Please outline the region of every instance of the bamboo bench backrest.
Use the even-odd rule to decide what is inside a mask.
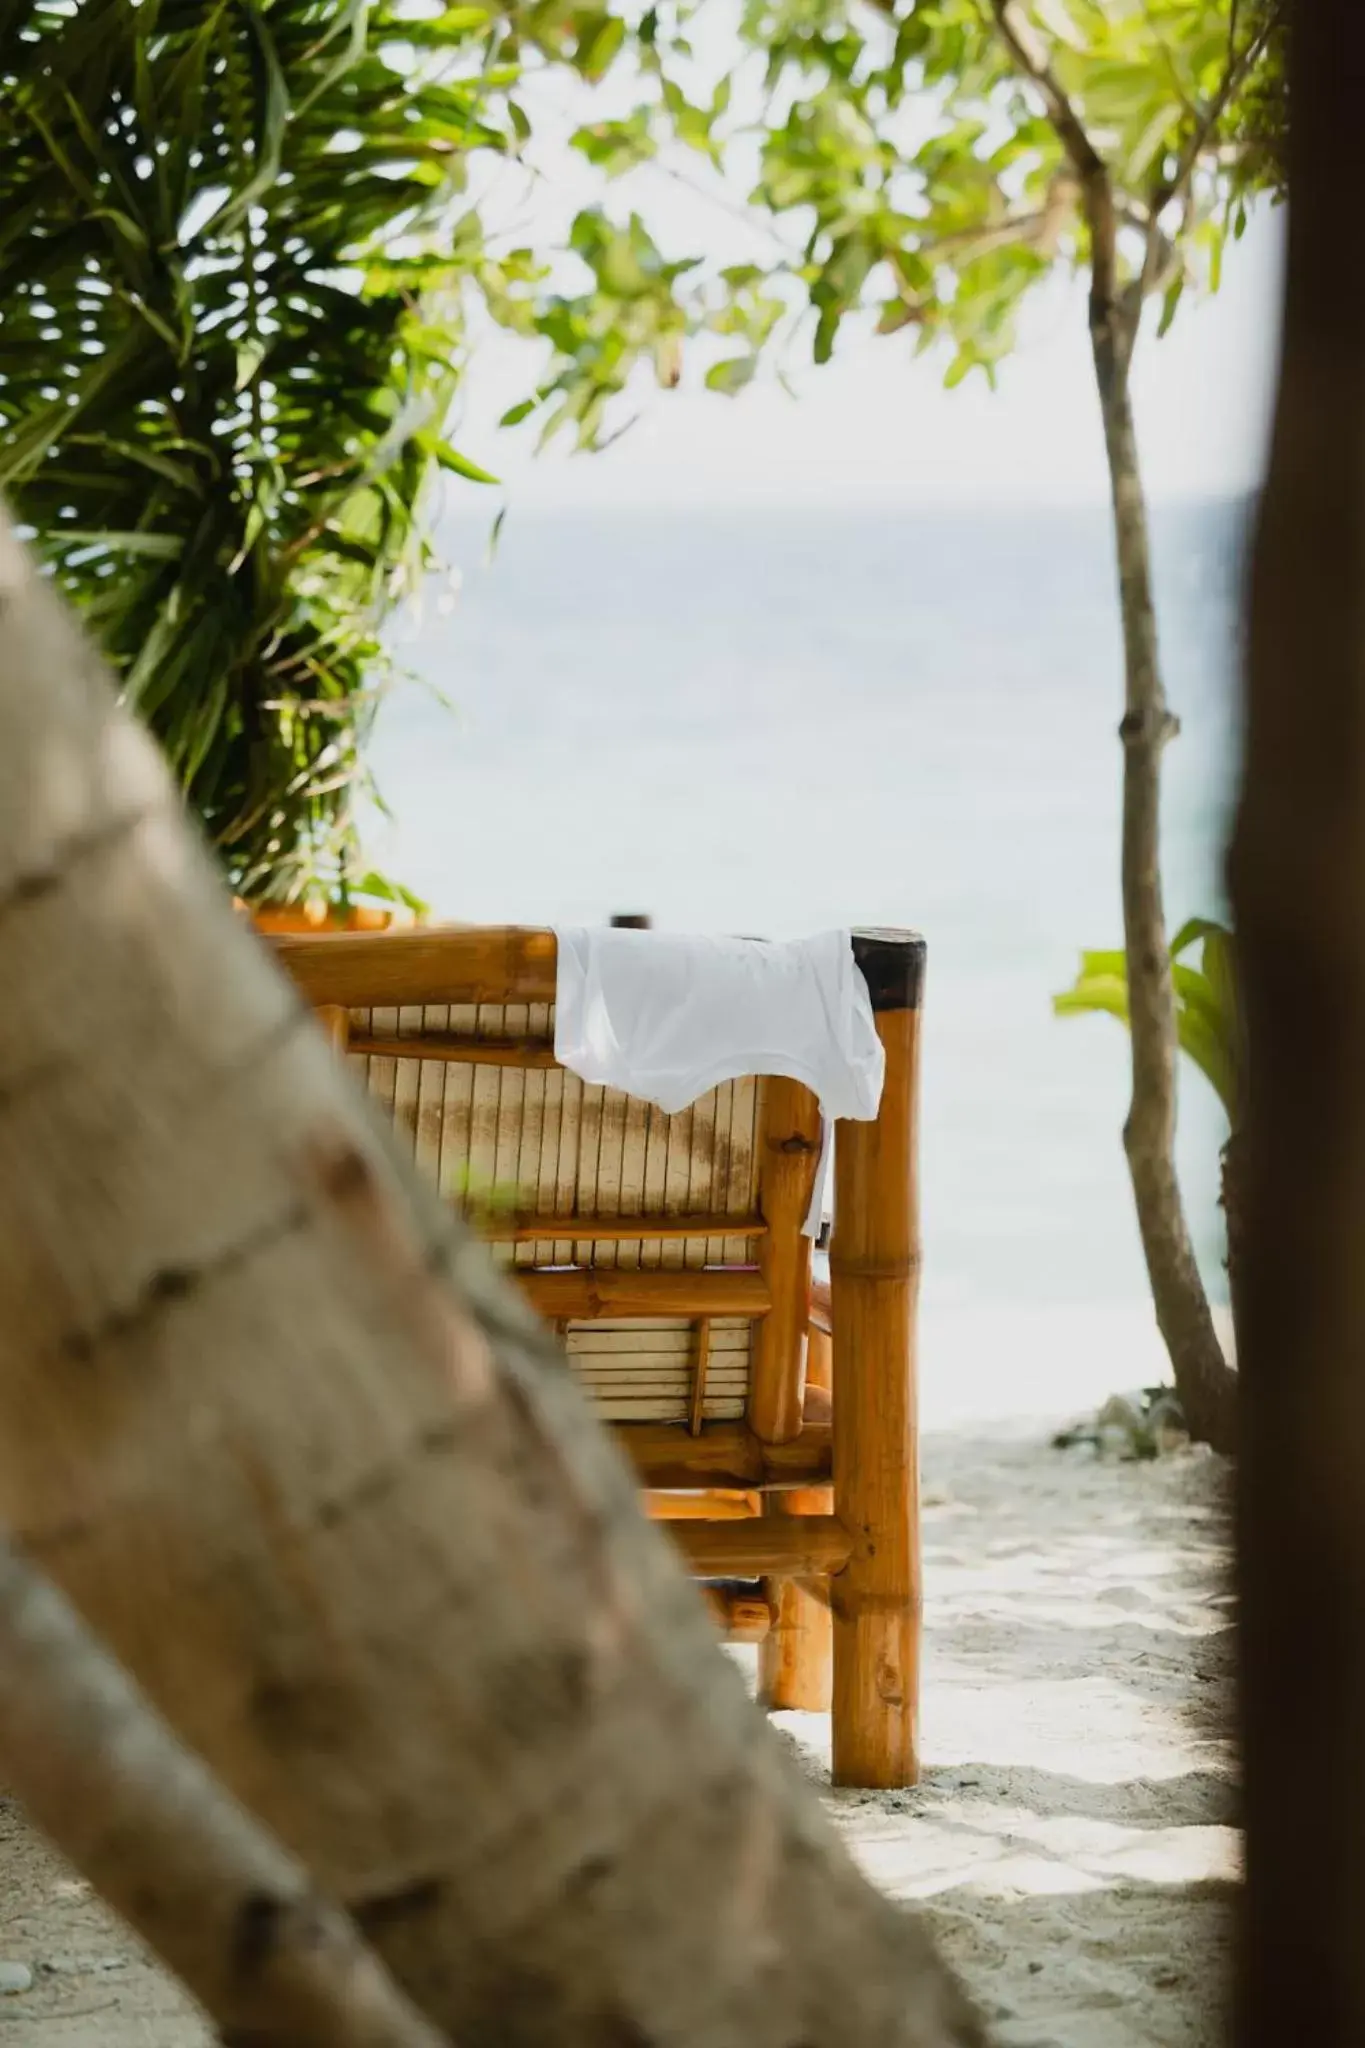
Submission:
[[[584,1084],[554,1061],[554,935],[512,928],[433,931],[279,939],[276,951],[427,1179],[474,1222],[543,1313],[560,1325],[572,1364],[610,1422],[680,1423],[696,1433],[704,1422],[741,1419],[770,1442],[791,1437],[800,1428],[811,1245],[800,1233],[819,1154],[819,1109],[807,1089],[758,1076],[725,1084],[675,1116],[615,1091]]]

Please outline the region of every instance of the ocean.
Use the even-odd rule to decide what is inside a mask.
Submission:
[[[1081,947],[1120,944],[1119,860],[1121,659],[1108,515],[1102,510],[1011,513],[630,512],[509,516],[492,564],[483,564],[486,525],[452,527],[442,549],[465,573],[453,609],[433,597],[401,627],[399,653],[429,687],[401,686],[382,708],[372,757],[391,816],[368,835],[375,858],[447,916],[483,921],[596,922],[620,912],[649,912],[660,926],[790,936],[840,923],[915,926],[929,941],[923,1116],[925,1267],[921,1368],[925,1423],[1070,1411],[1163,1375],[1120,1141],[1127,1086],[1125,1033],[1110,1019],[1055,1020],[1049,998],[1072,980]],[[1221,855],[1234,779],[1239,576],[1246,507],[1237,503],[1165,510],[1154,521],[1159,618],[1169,694],[1183,733],[1167,754],[1163,848],[1170,924],[1222,909]],[[1226,1302],[1216,1176],[1223,1113],[1200,1075],[1183,1069],[1179,1158],[1188,1210],[1210,1294]]]

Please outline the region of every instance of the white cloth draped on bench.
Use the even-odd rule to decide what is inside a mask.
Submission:
[[[819,1100],[825,1127],[821,1159],[805,1233],[817,1236],[823,1211],[832,1124],[835,1119],[875,1120],[883,1086],[884,1056],[864,978],[856,963],[849,931],[835,930],[797,941],[775,942],[602,927],[558,929],[555,1058],[585,1082],[612,1088],[676,1113],[724,1082],[752,1076],[784,1076],[806,1085]]]

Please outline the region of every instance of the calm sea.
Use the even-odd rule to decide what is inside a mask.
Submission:
[[[1126,1039],[1110,1019],[1055,1021],[1049,997],[1072,978],[1079,948],[1119,942],[1120,651],[1106,515],[735,513],[510,517],[493,565],[482,567],[483,529],[455,529],[445,547],[466,573],[454,610],[431,604],[403,632],[403,657],[452,703],[405,688],[383,710],[374,757],[394,820],[373,833],[374,853],[444,914],[478,920],[599,921],[618,911],[649,911],[662,926],[792,935],[846,922],[918,926],[930,942],[923,1141],[926,1245],[923,1382],[926,1420],[1065,1409],[1162,1373],[1120,1144],[1126,1097]],[[1170,510],[1156,520],[1159,608],[1169,690],[1184,732],[1168,755],[1164,848],[1171,922],[1221,907],[1221,844],[1231,786],[1241,506]],[[1183,1075],[1180,1157],[1187,1200],[1210,1290],[1224,1299],[1216,1158],[1223,1118],[1200,1076]]]

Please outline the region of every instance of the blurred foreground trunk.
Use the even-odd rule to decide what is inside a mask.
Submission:
[[[1219,1204],[1224,1213],[1226,1236],[1226,1260],[1235,1344],[1240,1344],[1242,1277],[1245,1271],[1246,1143],[1241,1124],[1230,1133],[1220,1152],[1220,1185]]]
[[[0,1540],[0,1747],[8,1785],[21,1789],[26,1812],[175,1969],[216,2023],[228,2048],[439,2048],[445,2039],[407,2001],[334,1905],[321,1898],[304,1873],[176,1739],[58,1593],[6,1542]]]
[[[1356,197],[1364,159],[1365,13],[1357,0],[1316,0],[1291,14],[1290,223],[1283,349],[1272,455],[1252,569],[1246,774],[1231,864],[1251,1050],[1244,1250],[1238,1278],[1242,1399],[1239,1517],[1247,1863],[1237,2017],[1238,2048],[1354,2048],[1365,2039],[1365,1210],[1365,288]]]
[[[980,2041],[976,2023],[919,1925],[863,1881],[721,1653],[667,1540],[641,1517],[630,1477],[540,1328],[392,1153],[294,996],[219,891],[149,743],[116,709],[98,664],[0,530],[0,943],[0,1517],[187,1744],[355,1923],[418,2010],[463,2047],[944,2048]],[[252,1966],[273,1904],[245,1900],[224,1969]],[[132,1868],[153,1850],[131,1830],[120,1845]]]

